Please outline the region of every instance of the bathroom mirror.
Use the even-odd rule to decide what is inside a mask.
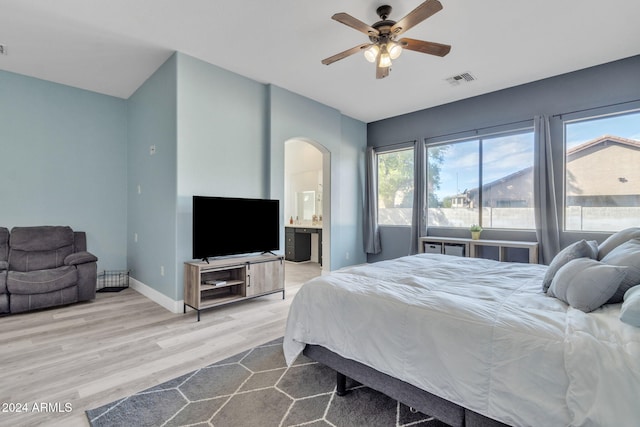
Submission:
[[[299,220],[305,220],[311,221],[313,217],[316,213],[316,208],[315,191],[301,191],[296,193],[296,202],[297,216]]]

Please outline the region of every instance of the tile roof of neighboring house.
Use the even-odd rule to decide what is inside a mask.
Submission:
[[[586,149],[608,141],[640,149],[640,141],[611,135],[604,135],[585,142],[567,150],[567,156],[575,154]],[[482,185],[483,189],[491,188],[493,186],[512,179],[520,175],[531,172],[532,167],[528,167],[511,174],[500,178],[494,181]],[[472,195],[478,192],[478,187],[467,190],[467,194]]]
[[[609,141],[637,148],[640,148],[640,142],[636,140],[621,137],[610,135],[604,135],[597,138],[587,141],[566,151],[568,156],[605,142]]]
[[[533,167],[532,166],[525,168],[508,175],[500,178],[491,182],[482,185],[483,191],[494,186],[501,183],[506,182],[521,175],[532,172]],[[475,187],[468,190],[467,191],[468,194],[472,194],[477,193],[479,187]]]

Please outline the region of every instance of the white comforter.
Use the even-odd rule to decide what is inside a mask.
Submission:
[[[290,365],[307,343],[321,345],[347,358],[355,360],[486,416],[517,426],[640,426],[640,330],[619,321],[620,304],[610,305],[586,314],[542,293],[540,283],[547,267],[540,265],[507,263],[442,255],[421,254],[395,260],[346,268],[312,280],[301,288],[292,302],[284,342],[285,357]]]

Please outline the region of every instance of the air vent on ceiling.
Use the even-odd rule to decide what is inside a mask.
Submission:
[[[462,83],[471,82],[475,80],[476,80],[476,78],[468,72],[465,72],[448,78],[445,80],[451,84],[451,85],[456,86]]]
[[[7,49],[5,44],[1,44],[0,42],[0,55],[6,55],[7,53]]]

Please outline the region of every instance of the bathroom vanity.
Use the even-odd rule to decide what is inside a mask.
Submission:
[[[322,225],[290,225],[285,227],[285,260],[296,262],[309,261],[314,261],[318,262],[322,265]]]

